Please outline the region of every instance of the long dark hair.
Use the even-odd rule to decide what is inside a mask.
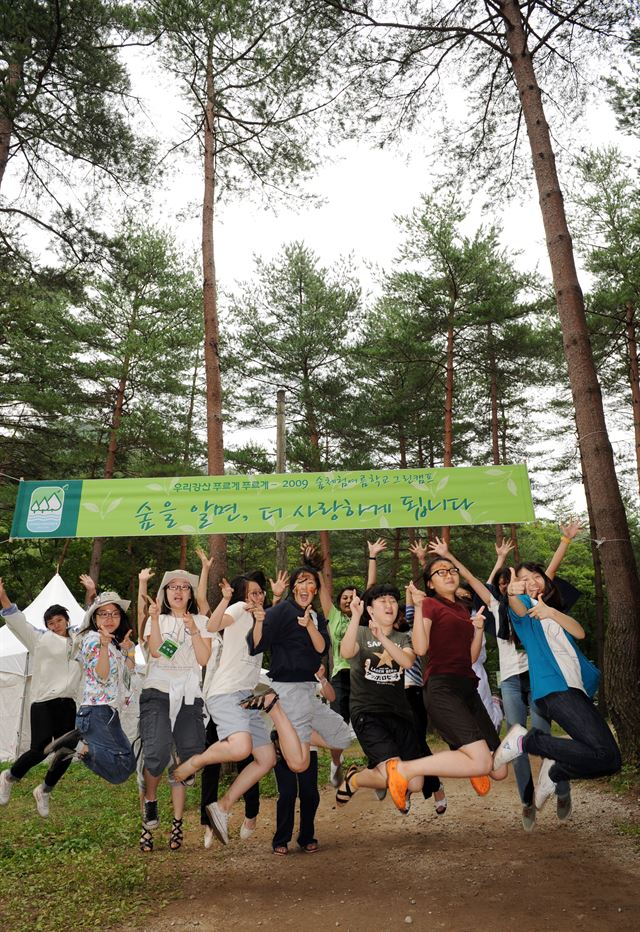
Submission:
[[[251,581],[257,583],[266,595],[266,578],[264,573],[260,569],[252,572],[234,577],[230,582],[233,592],[229,605],[242,601],[246,601],[248,585]]]
[[[426,563],[423,573],[423,581],[425,588],[425,590],[428,594],[428,590],[434,590],[434,588],[431,584],[432,567],[439,562],[447,562],[452,566],[456,566],[448,557],[435,556]]]

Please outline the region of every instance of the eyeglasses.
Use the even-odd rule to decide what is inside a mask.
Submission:
[[[120,611],[97,611],[96,614],[97,617],[102,619],[113,618],[120,618]]]
[[[436,575],[442,578],[449,576],[454,576],[459,575],[459,570],[454,567],[449,568],[443,568],[436,570],[431,574],[429,578],[431,578]]]
[[[171,591],[186,591],[191,589],[190,585],[186,584],[182,585],[178,584],[169,584],[166,588]]]

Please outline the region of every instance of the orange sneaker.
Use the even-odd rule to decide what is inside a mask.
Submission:
[[[404,814],[408,813],[407,800],[408,781],[397,771],[399,760],[397,759],[388,760],[386,765],[387,771],[387,782],[389,793],[396,807]]]
[[[488,794],[491,788],[491,782],[488,776],[476,776],[469,779],[476,793],[480,796],[484,796]]]

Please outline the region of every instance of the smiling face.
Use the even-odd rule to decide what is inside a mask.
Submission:
[[[310,606],[317,592],[317,587],[315,579],[312,574],[303,571],[297,578],[293,587],[293,593],[295,601],[298,605],[304,609]]]
[[[245,594],[245,602],[250,603],[248,604],[262,606],[265,598],[265,593],[257,582],[253,581],[249,581],[247,584]]]
[[[525,581],[525,593],[532,598],[539,599],[545,590],[545,580],[541,573],[522,567],[517,571],[517,579]]]
[[[459,586],[459,572],[449,560],[443,559],[434,562],[430,569],[429,585],[436,595],[455,602],[456,592]]]
[[[387,630],[392,628],[398,614],[398,602],[394,595],[388,594],[384,594],[372,600],[368,607],[368,611],[370,619],[373,623]]]
[[[48,630],[59,636],[66,637],[68,636],[68,627],[69,623],[66,617],[61,614],[57,614],[46,620],[45,624]]]
[[[182,615],[186,611],[189,602],[192,597],[192,592],[191,587],[187,581],[181,578],[172,578],[167,584],[165,588],[165,597],[168,604],[172,611]]]
[[[121,612],[119,606],[115,603],[107,603],[98,607],[94,614],[95,622],[98,629],[102,629],[109,634],[113,634],[119,627],[121,619]]]

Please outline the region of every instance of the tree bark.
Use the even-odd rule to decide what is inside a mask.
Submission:
[[[0,189],[3,180],[9,157],[10,147],[13,130],[13,120],[8,111],[17,98],[18,89],[20,84],[21,64],[17,61],[9,61],[7,73],[5,94],[7,109],[0,109]]]
[[[639,492],[640,490],[640,373],[638,356],[637,339],[635,327],[635,308],[630,302],[626,305],[625,312],[626,336],[629,361],[629,377],[632,401],[632,413],[634,433],[636,465]]]
[[[219,349],[219,328],[217,308],[217,290],[214,248],[215,169],[216,165],[215,108],[212,48],[210,44],[207,52],[205,116],[203,129],[204,137],[204,191],[202,213],[203,312],[204,316],[204,358],[206,381],[206,408],[208,467],[208,475],[224,475],[223,419],[222,412],[222,388]],[[226,535],[209,535],[209,551],[213,561],[209,581],[209,601],[213,606],[219,599],[219,583],[227,571]]]
[[[128,383],[130,364],[130,357],[127,352],[124,358],[116,394],[112,416],[107,453],[103,475],[103,479],[112,479],[114,474],[118,442],[118,434],[123,414],[126,389]],[[105,538],[94,538],[90,563],[89,574],[97,586],[99,581],[101,566],[101,560]]]
[[[453,463],[453,406],[454,384],[454,335],[453,322],[451,319],[447,331],[445,394],[444,427],[444,458],[443,463],[444,467],[451,467]],[[442,527],[441,532],[443,540],[448,544],[450,540],[450,527]]]
[[[492,442],[492,461],[494,465],[500,465],[500,439],[499,434],[497,362],[494,348],[492,326],[490,321],[487,325],[487,340],[489,359],[490,381],[491,436]],[[496,542],[499,546],[504,541],[504,532],[502,524],[494,525]]]
[[[200,350],[198,346],[196,350],[189,402],[185,424],[185,437],[184,446],[183,469],[186,476],[189,467],[189,462],[193,428],[193,421],[199,364],[200,354]],[[180,569],[185,569],[187,564],[187,556],[188,540],[186,535],[180,535],[180,550],[179,565]]]
[[[583,458],[581,456],[581,468],[588,515],[591,552],[594,572],[595,635],[598,667],[601,671],[601,679],[599,687],[599,709],[605,716],[607,713],[605,663],[606,646],[605,639],[605,597],[599,548],[596,539],[596,531],[593,516],[593,509],[588,482],[585,474]]]
[[[518,4],[513,0],[500,0],[500,12],[507,26],[506,35],[513,73],[520,97],[528,134],[539,195],[574,406],[580,449],[591,496],[596,537],[602,541],[601,558],[608,595],[609,621],[607,636],[606,670],[609,707],[625,761],[637,765],[640,761],[640,626],[638,622],[638,606],[640,602],[640,582],[625,511],[618,483],[587,326],[583,296],[578,279],[549,130]]]

